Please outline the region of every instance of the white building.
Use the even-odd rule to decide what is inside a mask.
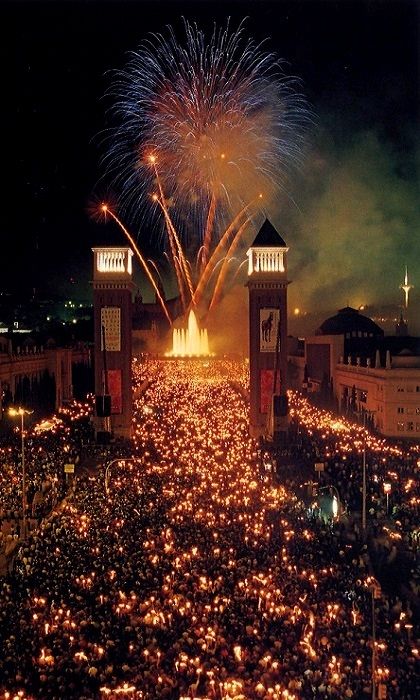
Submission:
[[[327,388],[334,397],[339,412],[368,417],[372,426],[385,436],[420,441],[420,338],[404,335],[386,336],[372,320],[347,306],[322,324],[315,335],[305,339],[304,364],[301,358],[289,355],[289,365],[293,366],[296,380],[290,384],[298,389],[307,388],[308,392],[322,392]]]
[[[386,366],[362,366],[355,364],[346,364],[339,362],[334,369],[334,378],[335,394],[338,400],[340,410],[344,410],[346,402],[354,396],[355,402],[355,410],[372,416],[372,422],[379,432],[385,436],[398,438],[407,438],[420,440],[420,356],[414,356],[408,351],[403,351],[393,357],[388,352]]]

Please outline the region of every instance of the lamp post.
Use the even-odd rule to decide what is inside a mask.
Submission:
[[[342,508],[340,496],[337,488],[333,485],[329,486],[335,493],[336,506],[334,506],[334,498],[333,501],[333,515],[336,519],[338,516],[339,518],[342,513]]]
[[[362,532],[364,536],[366,532],[366,496],[367,498],[366,489],[366,438],[364,435],[363,448],[362,475]]]
[[[366,534],[366,509],[367,491],[366,468],[366,416],[369,415],[370,416],[377,411],[365,409],[363,413],[363,425],[364,429],[363,442],[363,449],[362,472],[362,532],[364,537]]]
[[[391,491],[392,485],[391,487],[391,483],[387,482],[384,482],[383,487],[384,491],[386,495],[386,514],[388,517],[389,509],[389,495]]]
[[[21,456],[22,478],[22,531],[21,536],[23,540],[26,538],[26,479],[25,464],[24,421],[25,414],[30,414],[34,412],[21,407],[9,409],[9,415],[13,417],[20,416],[21,422]]]
[[[372,636],[372,646],[371,669],[371,699],[376,700],[376,668],[377,664],[376,651],[376,630],[375,607],[375,600],[380,599],[381,597],[381,587],[376,578],[369,576],[366,583],[371,595],[371,614]]]
[[[109,494],[109,488],[110,468],[115,464],[120,464],[120,467],[127,462],[137,462],[143,460],[140,458],[127,458],[122,457],[118,458],[115,458],[108,463],[105,470],[104,481],[105,491],[108,496]]]
[[[333,491],[334,493],[332,509],[333,517],[338,519],[342,513],[342,507],[340,495],[336,486],[331,484],[329,485],[320,487],[318,491]],[[335,506],[334,503],[334,498],[335,500]]]

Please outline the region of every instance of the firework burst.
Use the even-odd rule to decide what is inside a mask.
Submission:
[[[184,41],[180,43],[172,27],[167,27],[164,34],[153,34],[133,52],[125,68],[116,72],[110,94],[113,100],[112,115],[115,123],[105,164],[115,178],[115,185],[120,193],[120,205],[132,220],[138,213],[159,216],[168,240],[180,291],[194,301],[194,289],[200,280],[191,281],[187,261],[200,253],[199,275],[203,275],[216,248],[238,213],[251,202],[258,202],[251,214],[256,215],[261,201],[257,196],[263,192],[265,204],[283,187],[291,165],[298,164],[308,115],[304,100],[297,90],[297,80],[284,75],[281,60],[245,35],[243,22],[236,31],[230,31],[229,22],[223,30],[215,28],[209,38],[193,24],[184,19]]]

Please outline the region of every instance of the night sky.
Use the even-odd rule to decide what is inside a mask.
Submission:
[[[413,315],[420,290],[418,267],[420,258],[418,168],[419,66],[419,4],[403,0],[343,2],[298,0],[291,2],[144,2],[140,1],[28,2],[1,2],[2,128],[3,189],[1,227],[3,256],[1,289],[36,288],[40,297],[54,293],[89,299],[93,244],[126,245],[126,241],[114,224],[101,225],[89,218],[89,204],[108,190],[107,176],[101,165],[108,101],[103,97],[111,82],[109,71],[125,66],[128,51],[135,49],[150,31],[159,32],[169,23],[180,29],[182,16],[207,29],[231,16],[234,27],[246,16],[248,31],[257,41],[268,38],[268,48],[286,60],[287,72],[301,79],[302,88],[313,114],[304,165],[289,184],[290,197],[269,215],[289,246],[290,304],[306,311],[334,311],[344,305],[401,304],[401,284],[406,263],[415,288],[411,293]],[[161,257],[160,232],[141,232],[141,245],[146,255]]]

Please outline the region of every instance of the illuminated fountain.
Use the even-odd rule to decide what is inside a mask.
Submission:
[[[173,345],[172,350],[168,355],[176,357],[196,357],[209,356],[208,334],[207,329],[199,329],[194,311],[190,310],[188,318],[188,328],[177,328],[173,329]]]

